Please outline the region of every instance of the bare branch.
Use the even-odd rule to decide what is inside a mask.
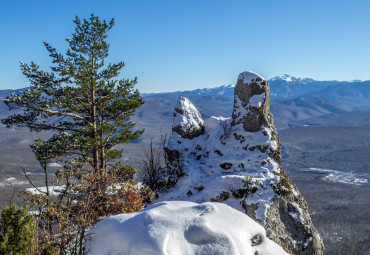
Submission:
[[[39,192],[46,195],[46,192],[41,191],[38,187],[36,187],[27,174],[24,168],[22,166],[21,169],[23,172],[26,178],[33,187]]]

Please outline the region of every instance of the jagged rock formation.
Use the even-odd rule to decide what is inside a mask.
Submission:
[[[175,109],[174,117],[173,132],[168,142],[167,151],[169,156],[171,169],[164,178],[171,181],[171,188],[159,194],[159,200],[186,200],[200,203],[210,201],[225,203],[245,213],[264,226],[268,237],[281,245],[284,249],[292,254],[323,254],[323,243],[309,216],[307,205],[305,201],[294,184],[285,173],[281,165],[281,147],[269,108],[269,86],[267,81],[259,75],[252,72],[244,72],[239,75],[238,80],[234,93],[234,106],[232,118],[211,117],[204,124],[196,107],[188,100],[182,97]]]
[[[198,110],[191,102],[191,101],[186,98],[181,96],[178,101],[175,107],[173,117],[175,125],[172,127],[172,131],[175,132],[183,138],[191,139],[198,136],[203,134],[205,129],[205,124]]]

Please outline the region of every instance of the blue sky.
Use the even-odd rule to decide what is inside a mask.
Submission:
[[[138,0],[100,1],[70,0],[58,1],[45,0],[29,1],[2,1],[0,11],[1,38],[0,43],[0,89],[15,89],[30,85],[20,72],[19,59],[28,62],[32,60],[47,70],[51,62],[41,42],[46,41],[61,52],[65,51],[67,44],[64,39],[72,34],[74,27],[73,20],[76,14],[81,18],[88,17],[92,12],[104,19],[115,18],[115,27],[111,30],[108,39],[111,44],[110,62],[122,60],[126,63],[121,75],[122,78],[138,77],[138,88],[143,92],[186,90],[235,83],[238,73],[247,70],[252,70],[269,79],[277,75],[286,73],[298,77],[308,77],[320,80],[350,80],[357,79],[370,80],[370,1],[313,0],[307,1],[273,0],[269,1],[213,0]]]

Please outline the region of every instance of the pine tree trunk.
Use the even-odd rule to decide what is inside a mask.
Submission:
[[[94,145],[93,146],[93,169],[95,173],[98,172],[99,168],[99,162],[98,157],[99,159],[98,150],[95,144],[96,143],[97,133],[96,113],[96,100],[95,96],[96,92],[96,87],[94,75],[94,70],[95,60],[94,51],[93,49],[92,56],[92,65],[91,70],[92,74],[91,79],[92,85],[91,94],[92,106],[91,119],[92,117],[93,132],[92,136]]]

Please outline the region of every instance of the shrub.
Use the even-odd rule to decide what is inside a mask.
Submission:
[[[15,205],[4,208],[1,213],[0,226],[0,254],[17,255],[30,254],[34,254],[35,234],[35,223],[32,216],[27,214],[28,211],[27,207],[20,209]]]

